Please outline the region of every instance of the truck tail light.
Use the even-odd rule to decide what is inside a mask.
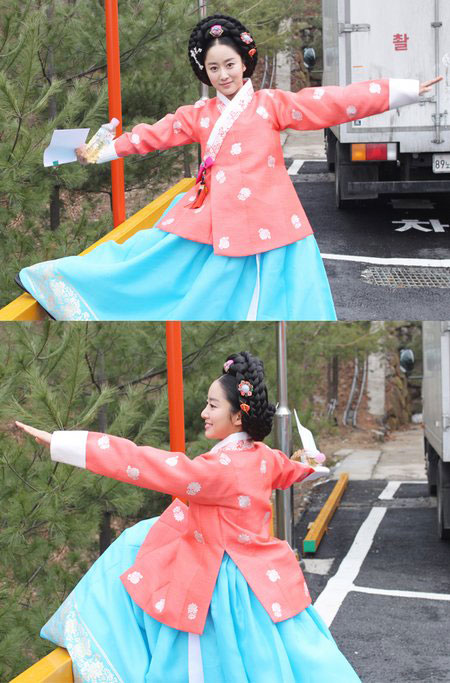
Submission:
[[[397,158],[397,143],[365,143],[363,144],[352,144],[351,155],[352,161],[358,162],[359,161],[395,161]]]

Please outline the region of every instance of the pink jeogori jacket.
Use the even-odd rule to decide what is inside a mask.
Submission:
[[[301,569],[294,554],[286,542],[270,536],[271,494],[273,489],[286,489],[295,482],[317,477],[317,469],[289,459],[282,453],[259,442],[254,442],[244,433],[230,435],[207,453],[190,460],[185,454],[165,451],[145,446],[138,446],[123,438],[85,431],[63,431],[52,434],[51,459],[81,467],[115,479],[188,499],[189,506],[175,499],[150,530],[137,555],[135,562],[121,577],[124,586],[134,601],[147,613],[159,621],[179,630],[202,634],[215,584],[224,552],[229,554],[274,622],[282,621],[297,614],[312,603]]]
[[[209,190],[203,204],[197,209],[190,208],[197,192],[193,189],[167,213],[157,227],[194,241],[213,245],[215,253],[234,257],[260,253],[289,244],[312,234],[312,229],[287,172],[280,140],[280,131],[289,128],[299,130],[319,129],[366,117],[418,101],[419,82],[414,80],[388,79],[355,83],[343,88],[332,86],[304,89],[296,93],[275,89],[265,89],[254,92],[251,80],[247,79],[232,101],[220,94],[211,99],[201,99],[193,105],[182,106],[152,125],[141,123],[119,137],[106,150],[98,161],[107,161],[132,154],[141,154],[196,142],[201,144],[202,160],[210,158],[214,164],[206,170],[206,184]]]

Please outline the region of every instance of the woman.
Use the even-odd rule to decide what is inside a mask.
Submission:
[[[159,518],[144,521],[125,531],[97,561],[42,630],[42,636],[68,649],[72,658],[76,682],[218,683],[261,683],[279,681],[286,683],[352,683],[360,680],[341,652],[313,606],[301,569],[288,544],[270,536],[271,492],[274,487],[284,489],[299,481],[309,481],[329,473],[328,468],[295,462],[261,442],[271,429],[275,407],[268,402],[262,361],[247,352],[229,355],[221,376],[210,385],[206,407],[202,413],[206,438],[220,440],[210,451],[191,460],[181,453],[171,453],[148,447],[138,447],[125,439],[89,432],[44,432],[16,422],[20,428],[51,448],[51,459],[82,467],[120,480],[187,498],[189,507],[176,498]]]
[[[251,78],[257,62],[257,48],[251,35],[239,21],[218,13],[200,21],[191,33],[188,50],[191,65],[198,79],[215,88],[218,96],[181,107],[153,125],[140,124],[111,143],[96,161],[102,162],[195,142],[201,144],[202,160],[195,189],[177,197],[154,229],[141,231],[121,245],[109,241],[84,256],[68,257],[22,269],[19,275],[22,284],[54,318],[68,320],[257,320],[335,320],[335,311],[323,263],[308,220],[286,171],[279,132],[287,128],[302,130],[318,129],[365,117],[417,101],[438,79],[421,85],[415,80],[384,79],[340,87],[307,88],[295,93],[270,88],[254,92]],[[78,149],[78,157],[83,164],[87,159],[85,147]]]

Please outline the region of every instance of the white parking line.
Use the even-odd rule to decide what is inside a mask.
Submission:
[[[354,585],[351,590],[357,592],[383,595],[393,597],[418,598],[423,599],[433,600],[450,601],[450,594],[433,593],[414,591],[407,591],[383,589],[364,587]]]
[[[328,581],[326,586],[317,599],[314,605],[329,628],[333,621],[347,594],[353,588],[353,584],[370,549],[376,532],[388,508],[373,507],[368,516],[361,526],[347,554],[342,561],[336,574]]]
[[[330,578],[324,589],[318,597],[314,605],[329,628],[349,591],[394,597],[401,597],[433,600],[450,601],[450,594],[440,593],[431,593],[416,591],[408,591],[384,589],[356,586],[354,582],[371,547],[376,532],[383,519],[388,508],[373,507],[368,516],[359,529],[347,554],[342,561],[336,574]],[[379,496],[381,500],[391,500],[401,484],[426,484],[426,481],[418,480],[407,480],[403,481],[389,481]]]
[[[319,559],[315,558],[311,559],[305,558],[303,561],[305,566],[304,571],[310,573],[314,574],[323,575],[329,574],[332,565],[334,561],[334,558],[324,559]]]
[[[450,268],[450,259],[429,259],[407,258],[387,258],[363,256],[336,254],[327,254],[321,253],[322,259],[367,263],[376,265],[399,266],[411,266],[441,268]]]
[[[294,160],[291,164],[288,170],[288,174],[291,175],[296,175],[301,168],[305,162],[305,160]]]
[[[394,496],[401,484],[401,481],[389,481],[385,488],[383,490],[378,497],[381,500],[391,500]]]
[[[388,482],[388,483],[378,497],[378,499],[383,500],[392,500],[399,487],[403,484],[427,484],[427,481],[417,480],[409,480],[395,481],[393,480]]]
[[[288,174],[290,175],[294,175],[298,174],[298,172],[302,167],[304,163],[317,162],[319,163],[324,161],[320,159],[294,159],[288,169]]]

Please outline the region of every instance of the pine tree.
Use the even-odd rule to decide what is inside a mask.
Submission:
[[[38,3],[0,0],[0,37],[3,59],[0,65],[0,247],[5,265],[0,276],[0,307],[19,294],[13,279],[19,268],[41,261],[78,253],[112,228],[110,174],[109,164],[82,167],[78,163],[52,168],[43,168],[42,156],[54,128],[90,127],[92,133],[108,119],[104,6],[89,0],[52,0],[47,3]],[[120,3],[121,81],[124,131],[141,121],[153,123],[182,104],[193,103],[199,97],[199,85],[189,66],[186,47],[190,31],[198,19],[198,4],[184,0],[125,1]],[[126,190],[144,190],[140,203],[128,201],[128,213],[143,206],[182,177],[187,166],[193,175],[197,162],[196,145],[126,159]],[[253,26],[262,57],[287,42],[288,36],[277,36],[276,27],[280,18],[290,11],[290,4],[263,0],[246,10],[234,0],[226,3],[210,2],[207,11],[234,14]]]
[[[13,428],[14,418],[49,431],[68,429],[102,430],[145,444],[169,450],[165,325],[161,323],[66,323],[62,325],[46,322],[31,324],[5,324],[0,327],[0,477],[1,483],[0,522],[0,677],[7,679],[50,650],[51,646],[37,637],[40,629],[100,553],[124,528],[161,512],[170,501],[170,497],[51,461],[47,450]],[[211,381],[221,374],[224,360],[232,352],[248,350],[264,359],[270,400],[276,402],[276,323],[223,323],[183,323],[183,364],[187,453],[191,458],[210,449],[200,417]],[[377,348],[379,340],[367,323],[288,323],[289,394],[291,407],[297,407],[306,425],[319,437],[331,425],[314,400],[318,384],[326,376],[328,360],[336,355],[342,360]],[[294,446],[300,445],[294,431]],[[272,434],[267,443],[274,445]]]
[[[18,433],[12,426],[14,418],[53,431],[59,429],[88,429],[99,431],[106,426],[109,432],[129,438],[139,444],[151,444],[169,450],[165,332],[163,324],[56,324],[46,322],[29,325],[6,324],[0,327],[0,453],[1,503],[0,572],[2,584],[0,595],[0,677],[10,678],[52,648],[37,636],[41,627],[109,542],[126,527],[141,519],[159,514],[171,500],[169,496],[131,486],[51,461],[46,450]],[[214,356],[214,341],[227,339],[236,324],[228,323],[218,329],[212,324],[205,324],[202,335],[195,325],[186,337],[184,347],[186,371],[186,404],[190,405],[191,388],[201,379],[203,390],[198,411],[186,420],[192,444],[202,444],[201,450],[207,450],[199,413],[203,407]]]
[[[72,240],[82,245],[94,238],[94,225],[86,232],[84,215],[63,225],[60,234],[48,234],[50,224],[49,203],[55,184],[70,190],[81,183],[87,172],[80,165],[62,166],[58,168],[44,169],[42,160],[43,152],[49,141],[54,128],[82,127],[94,124],[99,111],[105,109],[106,89],[101,87],[94,93],[90,84],[79,80],[72,81],[70,87],[53,71],[50,79],[44,67],[44,55],[49,52],[57,37],[49,25],[45,6],[40,7],[29,1],[25,4],[0,0],[0,30],[3,57],[0,70],[0,127],[1,133],[0,160],[0,238],[3,268],[0,277],[0,306],[5,304],[18,293],[13,282],[13,276],[26,260],[40,254],[42,260],[53,257],[68,243],[73,250]],[[68,25],[60,27],[59,39],[64,41],[71,29]],[[49,116],[50,104],[55,115]],[[58,58],[53,51],[54,64]]]
[[[67,428],[99,430],[99,417],[106,413],[110,431],[139,441],[140,433],[151,442],[168,447],[167,420],[167,399],[163,390],[155,400],[144,387],[128,387],[124,376],[118,378],[126,384],[121,389],[115,381],[116,372],[111,373],[113,381],[109,382],[108,363],[114,354],[105,354],[104,381],[100,384],[98,362],[101,343],[107,345],[110,331],[93,326],[69,325],[59,326],[47,323],[42,325],[3,326],[0,330],[2,365],[5,370],[2,386],[1,432],[2,526],[0,538],[0,562],[3,581],[0,603],[0,676],[9,676],[22,670],[26,664],[48,651],[49,646],[37,637],[41,626],[99,554],[99,537],[105,530],[105,516],[112,516],[117,532],[137,518],[157,514],[167,503],[168,497],[123,484],[50,461],[47,450],[16,434],[11,425],[13,418],[32,424],[38,424],[50,431]],[[115,326],[114,348],[119,355],[127,334],[120,337],[120,326]],[[141,363],[136,352],[132,370],[143,372],[145,359]],[[24,652],[25,643],[32,643],[28,652]],[[156,356],[164,373],[163,359]],[[117,368],[117,355],[113,367]]]

